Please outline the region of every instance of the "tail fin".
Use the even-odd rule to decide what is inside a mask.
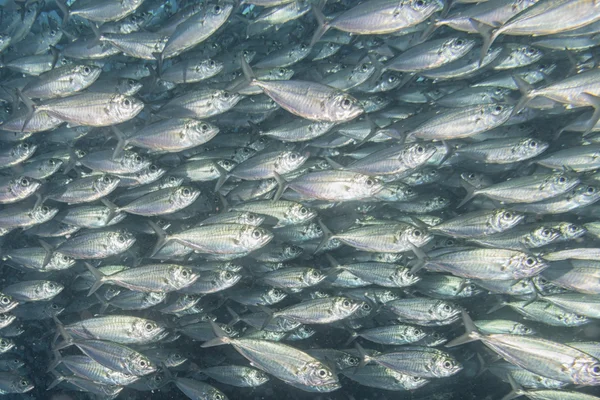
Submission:
[[[159,226],[154,222],[149,220],[148,223],[152,228],[158,236],[157,241],[154,247],[150,256],[151,257],[152,257],[166,244],[170,241],[165,231]]]
[[[241,64],[242,70],[245,77],[248,82],[251,83],[257,80],[257,79],[253,71],[243,54],[240,54]]]
[[[359,353],[360,357],[360,363],[357,369],[361,368],[368,364],[368,363],[372,361],[372,359],[361,345],[357,343],[355,343],[355,347]]]
[[[46,242],[40,239],[38,241],[42,247],[43,247],[46,252],[46,254],[43,263],[43,267],[45,267],[50,261],[53,254],[54,250],[52,246]]]
[[[347,341],[344,344],[344,346],[347,346],[351,343],[357,338],[360,336],[356,333],[357,332],[351,330],[350,332],[351,334]]]
[[[463,335],[456,338],[446,344],[446,347],[452,347],[463,344],[475,341],[480,339],[482,335],[477,329],[475,325],[470,317],[467,312],[463,310],[462,313],[463,322],[465,326],[466,331]]]
[[[512,75],[513,81],[514,81],[522,95],[513,110],[512,114],[515,115],[526,107],[526,106],[535,96],[533,93],[534,88],[527,82],[518,75]]]
[[[278,184],[278,188],[276,193],[273,199],[273,201],[278,201],[281,197],[288,186],[288,182],[281,176],[278,173],[274,172],[274,177]]]
[[[99,200],[109,209],[109,214],[106,222],[110,222],[119,211],[120,213],[120,208],[118,207],[113,203],[107,199],[103,198]]]
[[[316,31],[314,33],[310,43],[310,47],[313,47],[315,43],[317,43],[324,34],[328,31],[330,27],[326,20],[326,18],[322,11],[316,7],[311,7],[318,24]]]
[[[62,361],[62,357],[59,351],[55,349],[53,349],[52,352],[54,356],[54,359],[48,367],[46,372],[50,372],[54,370]]]
[[[90,264],[86,262],[84,263],[93,276],[95,281],[94,282],[88,293],[88,297],[89,296],[95,293],[106,281],[106,276],[102,272],[95,268]]]
[[[55,0],[55,2],[57,6],[63,14],[62,26],[66,25],[70,17],[70,13],[65,1],[63,0]]]
[[[514,379],[511,373],[507,374],[507,378],[512,389],[507,395],[502,398],[502,400],[511,400],[527,393],[523,390]]]
[[[585,92],[581,94],[581,95],[594,108],[594,112],[586,124],[586,129],[583,134],[583,136],[586,136],[593,131],[595,127],[600,119],[600,97],[597,96],[590,93]]]
[[[317,247],[314,252],[314,254],[318,253],[329,241],[334,235],[333,234],[329,229],[322,221],[321,219],[318,219],[318,223],[323,233],[323,237],[321,241]]]
[[[478,194],[477,189],[469,183],[463,180],[462,179],[461,184],[465,189],[467,193],[465,197],[459,204],[457,207],[458,208],[462,207],[465,204],[473,198]]]
[[[216,169],[219,173],[220,175],[215,186],[214,193],[218,193],[219,190],[227,180],[229,177],[229,175],[227,171],[215,162],[214,164]]]
[[[122,131],[121,131],[116,127],[111,125],[111,129],[114,134],[118,140],[117,146],[115,148],[112,158],[115,159],[119,156],[125,147],[128,143],[128,141]]]
[[[58,350],[71,346],[73,343],[73,339],[71,335],[65,330],[64,325],[60,322],[56,316],[53,316],[53,318],[57,328],[58,334],[63,337],[64,340],[65,341],[53,347],[54,350]]]
[[[204,348],[217,346],[231,343],[231,339],[227,335],[214,321],[209,321],[214,333],[218,337],[205,342],[200,346]]]
[[[488,24],[472,18],[469,19],[472,25],[483,38],[483,42],[481,50],[480,60],[479,65],[483,64],[483,61],[491,46],[494,42],[497,37],[501,32],[497,27],[488,25]]]

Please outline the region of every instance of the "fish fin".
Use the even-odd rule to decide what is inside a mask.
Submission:
[[[466,196],[462,200],[457,207],[458,208],[462,207],[462,206],[468,202],[478,194],[476,188],[465,180],[461,180],[461,182],[460,182],[463,187],[467,192]]]
[[[216,163],[215,164],[215,168],[219,173],[219,177],[215,186],[214,192],[217,193],[230,176],[226,170]]]
[[[357,338],[360,336],[355,332],[356,331],[350,330],[350,334],[351,334],[347,341],[344,344],[344,346],[348,346],[351,343]]]
[[[310,47],[313,47],[320,39],[329,29],[330,27],[326,20],[326,17],[318,7],[312,7],[313,14],[317,22],[318,26],[314,33],[310,43]]]
[[[274,312],[270,309],[267,307],[263,305],[257,305],[257,308],[266,315],[266,317],[262,324],[261,329],[262,330],[270,323],[271,323],[274,318]]]
[[[155,245],[150,256],[151,257],[152,257],[166,244],[170,241],[165,231],[153,221],[147,220],[148,223],[155,232],[158,237]]]
[[[591,133],[594,128],[600,119],[600,97],[587,92],[585,92],[580,95],[585,98],[590,104],[594,108],[594,112],[586,124],[586,129],[583,133],[584,137]]]
[[[36,105],[35,104],[32,100],[27,97],[17,88],[16,91],[18,96],[22,102],[23,102],[27,109],[27,115],[24,122],[22,127],[21,128],[21,132],[24,132],[25,129],[33,117],[36,109]]]
[[[65,330],[64,325],[60,322],[56,316],[53,316],[53,319],[56,325],[57,329],[58,335],[63,337],[63,342],[58,344],[54,344],[52,348],[56,350],[58,350],[71,346],[73,343],[73,339],[71,335]]]
[[[62,24],[63,28],[67,23],[70,17],[70,12],[64,0],[55,0],[56,5],[63,14]]]
[[[322,230],[323,234],[323,237],[313,254],[315,254],[319,252],[327,243],[333,236],[333,234],[329,228],[323,223],[321,219],[318,219],[317,221]]]
[[[38,239],[38,241],[42,247],[43,247],[46,252],[46,254],[42,265],[44,267],[49,263],[54,251],[54,248],[49,244],[41,239]]]
[[[504,301],[500,300],[487,311],[486,314],[490,314],[506,306],[508,304]]]
[[[437,29],[446,24],[445,20],[441,19],[436,19],[432,18],[430,25],[424,30],[419,38],[419,43],[422,43],[430,38]]]
[[[409,242],[408,241],[408,245],[413,252],[417,258],[418,260],[416,265],[412,268],[411,269],[411,273],[413,273],[417,271],[423,267],[426,263],[428,261],[428,257],[423,250],[413,244]]]
[[[512,78],[521,93],[521,97],[512,111],[512,115],[515,115],[526,107],[527,104],[535,97],[534,90],[533,86],[519,76],[515,74]]]
[[[510,392],[501,399],[503,400],[511,400],[515,398],[519,397],[525,394],[526,393],[518,384],[514,379],[511,373],[507,374],[507,379],[512,388],[511,392]]]
[[[53,370],[51,371],[55,376],[56,378],[51,383],[46,390],[50,390],[52,389],[64,381],[65,381],[65,377],[56,373],[57,372]]]
[[[280,175],[276,172],[274,172],[273,175],[278,184],[278,188],[273,199],[273,201],[278,201],[281,197],[288,186],[288,182]]]
[[[324,157],[331,167],[335,170],[344,170],[345,168],[344,166],[331,159],[330,157],[326,156]]]
[[[125,136],[123,132],[115,126],[111,126],[111,129],[118,141],[113,153],[112,158],[115,159],[119,156],[127,145],[128,141]]]
[[[90,272],[93,276],[94,278],[94,282],[92,286],[89,291],[87,296],[89,296],[95,293],[106,281],[106,275],[105,275],[99,270],[87,262],[84,262],[85,265]]]
[[[466,311],[463,310],[462,313],[463,322],[465,326],[466,331],[463,335],[456,338],[449,342],[444,346],[448,347],[452,347],[463,344],[478,340],[481,338],[481,334]]]
[[[160,53],[153,53],[153,56],[156,58],[157,62],[157,74],[160,78],[162,75],[164,63],[164,55],[161,51]]]
[[[332,267],[333,268],[339,268],[340,266],[339,262],[330,254],[329,253],[325,253],[325,257]]]
[[[110,222],[119,211],[120,213],[120,208],[118,207],[113,203],[107,199],[105,198],[101,198],[100,200],[108,209],[109,207],[109,213],[107,221]]]
[[[366,365],[371,361],[371,357],[367,354],[365,350],[359,343],[355,343],[354,345],[358,352],[359,352],[360,362],[356,369],[357,370],[364,367]]]
[[[224,197],[221,193],[217,193],[220,202],[222,206],[222,209],[218,212],[220,213],[224,213],[229,211],[230,209],[230,205],[225,196]]]
[[[99,315],[103,315],[106,311],[110,304],[109,305],[108,301],[97,293],[94,293],[94,294],[101,304],[101,307],[99,311],[98,312]]]
[[[211,326],[216,337],[216,338],[205,342],[200,346],[204,348],[207,347],[212,347],[226,344],[230,343],[230,339],[227,335],[212,319],[209,323]]]
[[[489,50],[492,45],[499,34],[497,26],[493,26],[483,22],[474,18],[469,18],[469,20],[474,29],[482,36],[483,42],[481,49],[481,53],[479,62],[479,66],[481,66],[485,57]]]
[[[46,372],[50,372],[54,370],[62,361],[62,357],[59,351],[55,349],[53,349],[52,352],[54,356],[54,360],[51,362],[46,371]]]
[[[99,27],[94,23],[90,23],[89,25],[93,32],[94,36],[94,40],[92,40],[88,43],[86,47],[90,49],[99,44],[101,40],[102,36],[102,32],[101,34]]]
[[[240,54],[240,58],[242,70],[245,77],[248,83],[251,83],[257,80],[257,79],[252,69],[243,55],[244,54]]]
[[[238,323],[241,319],[240,317],[231,307],[227,306],[226,307],[226,308],[229,313],[232,317],[232,319],[228,324],[228,325],[226,326],[231,327]]]

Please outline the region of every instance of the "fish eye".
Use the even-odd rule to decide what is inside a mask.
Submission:
[[[51,303],[51,308],[55,310],[57,310],[59,308],[58,305],[53,303],[52,305]]]
[[[279,72],[280,75],[285,75],[286,71],[285,69],[281,68],[280,68],[278,72]]]
[[[306,215],[308,213],[308,209],[306,207],[302,207],[300,208],[300,212],[302,215]]]
[[[595,193],[595,188],[591,186],[588,186],[587,191],[588,194],[591,194]]]
[[[290,156],[290,157],[292,160],[296,160],[297,159],[297,155],[294,153],[293,152]]]
[[[230,96],[228,92],[223,92],[222,96],[224,99],[228,99]]]
[[[189,272],[188,271],[184,269],[181,273],[182,277],[187,278],[189,276]]]
[[[534,49],[530,47],[528,48],[526,48],[525,52],[527,53],[525,54],[531,55],[535,53],[536,52],[535,49]]]
[[[28,150],[29,148],[29,144],[27,143],[22,143],[22,147],[24,150]]]
[[[367,179],[366,184],[368,186],[372,186],[374,183],[372,179]]]
[[[175,184],[177,182],[177,178],[172,176],[170,178],[169,176],[169,181],[171,184]]]
[[[425,1],[423,0],[417,0],[415,3],[417,7],[423,7],[425,3]]]
[[[207,130],[209,129],[207,124],[201,124],[201,126],[200,127],[203,132],[209,131]]]
[[[446,242],[446,245],[449,246],[453,246],[455,244],[454,240],[450,239],[449,238]]]
[[[48,287],[50,290],[54,290],[56,288],[54,284],[53,283],[49,283],[48,286]]]
[[[254,230],[252,233],[252,237],[256,239],[259,239],[262,235],[260,231],[258,230]]]
[[[593,366],[591,370],[592,370],[592,373],[596,375],[600,375],[600,365],[597,364]]]
[[[504,108],[502,105],[498,105],[495,107],[495,111],[497,112],[501,112]]]
[[[53,159],[49,159],[48,161],[49,165],[53,166],[56,165],[56,161]]]
[[[362,64],[361,66],[361,70],[364,72],[368,71],[368,65],[366,64]]]
[[[525,262],[527,266],[533,266],[535,264],[535,260],[531,257],[528,257]]]
[[[319,272],[317,270],[313,270],[311,273],[312,276],[316,278],[320,276]]]
[[[231,272],[227,271],[224,275],[227,280],[229,280],[233,278],[233,274],[232,276]]]
[[[134,158],[135,162],[140,163],[142,162],[142,157],[138,155]]]
[[[146,367],[147,364],[146,361],[142,360],[140,360],[139,365],[142,367]]]
[[[181,355],[179,353],[175,353],[173,356],[173,358],[179,360],[177,359],[181,359]]]
[[[370,311],[372,308],[368,303],[364,303],[362,307],[362,309],[366,311]]]
[[[464,41],[462,39],[458,39],[457,41],[456,39],[456,43],[458,46],[462,46],[464,43]]]
[[[231,327],[227,327],[229,326],[226,327],[223,329],[226,333],[231,334],[233,332]]]
[[[26,380],[24,379],[20,381],[19,384],[24,387],[28,386],[29,382]]]
[[[420,237],[422,234],[423,233],[419,230],[415,230],[413,233],[414,236],[416,237]]]
[[[350,107],[351,103],[352,103],[350,99],[346,98],[342,101],[342,106],[343,108],[347,108]]]
[[[126,240],[124,236],[122,235],[118,235],[117,237],[117,241],[121,243],[124,243]]]
[[[398,78],[394,75],[390,75],[388,78],[388,82],[392,83],[396,81],[397,79]]]
[[[351,306],[351,305],[350,301],[346,300],[345,299],[342,303],[343,307],[347,308]]]
[[[318,375],[323,378],[327,376],[328,374],[327,370],[323,369],[321,369],[318,371]]]
[[[505,212],[504,214],[504,218],[506,219],[510,219],[512,218],[512,214],[509,212]]]
[[[89,74],[91,71],[91,69],[87,66],[86,65],[83,69],[83,70],[85,74]]]
[[[45,206],[44,205],[41,209],[42,212],[45,213],[49,213],[50,211],[49,207]]]
[[[111,178],[109,176],[104,176],[103,178],[103,182],[107,184],[112,182]]]
[[[159,169],[158,168],[156,165],[152,164],[149,168],[150,172],[155,172]]]
[[[545,229],[542,231],[542,235],[545,236],[550,236],[551,234],[551,230],[549,229]]]
[[[187,188],[184,188],[182,192],[183,195],[187,197],[187,196],[191,195],[191,190]]]
[[[447,312],[451,311],[451,306],[447,304],[446,303],[443,307],[443,310]]]
[[[127,107],[129,107],[131,105],[131,101],[129,99],[125,99],[123,102],[123,105]]]
[[[24,186],[29,186],[29,180],[25,178],[22,178],[20,182],[21,185]]]
[[[306,50],[307,48],[308,47],[304,44],[303,43],[300,47],[301,50]]]
[[[419,154],[422,154],[423,153],[425,149],[421,146],[418,146],[417,149],[416,149]]]
[[[4,296],[3,296],[1,300],[0,300],[2,304],[6,304],[5,305],[10,303],[10,299],[8,297]]]
[[[453,363],[450,361],[448,360],[443,363],[444,368],[449,369],[453,366]]]
[[[154,329],[154,325],[150,323],[148,323],[145,325],[145,329],[148,331],[150,331]]]
[[[129,79],[127,82],[129,86],[134,86],[136,82],[132,79]]]

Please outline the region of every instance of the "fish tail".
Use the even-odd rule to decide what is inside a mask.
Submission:
[[[466,332],[462,335],[454,339],[445,345],[447,347],[452,347],[463,344],[479,340],[482,336],[466,311],[463,310],[462,313],[463,322],[465,326]]]
[[[501,32],[497,29],[499,27],[492,26],[488,24],[473,18],[468,18],[472,25],[482,37],[483,41],[479,63],[480,67],[483,61],[491,46],[494,42],[497,37]]]
[[[315,43],[317,43],[322,36],[329,30],[330,26],[327,22],[325,16],[319,8],[315,7],[311,7],[318,24],[318,26],[314,33],[310,43],[310,47],[313,47]]]
[[[274,172],[274,177],[278,184],[278,188],[276,193],[273,199],[273,201],[278,201],[281,197],[288,186],[288,182],[281,176],[276,172]]]
[[[95,293],[106,281],[105,275],[100,271],[87,262],[83,263],[85,264],[87,268],[93,276],[95,281],[94,282],[88,293],[88,297],[89,296]]]

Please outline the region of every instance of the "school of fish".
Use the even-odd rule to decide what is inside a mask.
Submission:
[[[0,0],[0,394],[9,399],[316,399],[509,400],[523,396],[535,400],[600,400],[600,159],[600,0]]]

